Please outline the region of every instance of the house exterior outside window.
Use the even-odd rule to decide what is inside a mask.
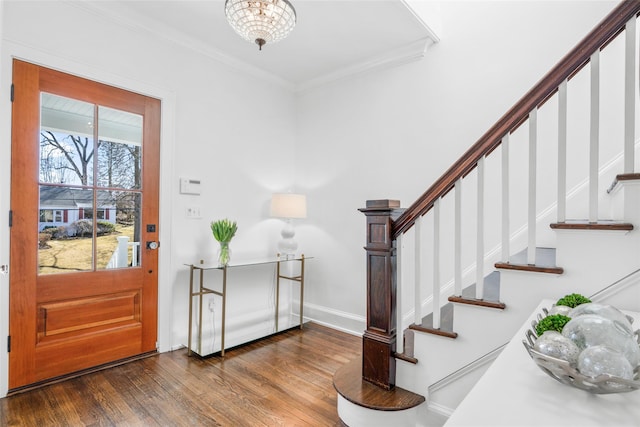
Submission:
[[[40,212],[40,223],[60,223],[64,221],[64,215],[63,210],[41,209]]]

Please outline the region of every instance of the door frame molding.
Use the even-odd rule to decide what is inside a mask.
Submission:
[[[160,250],[158,264],[158,352],[165,352],[173,349],[172,325],[173,299],[171,249],[172,208],[175,196],[174,185],[175,117],[176,95],[173,91],[97,68],[89,64],[72,60],[24,45],[1,39],[2,47],[0,51],[0,140],[7,143],[0,160],[0,264],[10,265],[10,230],[8,226],[10,204],[11,174],[11,113],[10,90],[12,79],[12,66],[13,58],[124,89],[161,100],[160,161],[160,172],[159,221],[161,225],[159,235],[162,246]],[[8,355],[5,345],[5,338],[9,332],[9,276],[0,276],[0,397],[6,396],[8,389]]]

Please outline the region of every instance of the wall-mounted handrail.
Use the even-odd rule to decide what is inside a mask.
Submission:
[[[428,212],[432,207],[435,201],[450,191],[454,186],[457,180],[469,174],[476,166],[479,160],[490,153],[501,144],[502,138],[509,133],[513,132],[518,126],[526,121],[531,111],[541,105],[556,92],[562,82],[569,79],[581,68],[589,62],[592,54],[603,47],[624,28],[627,22],[640,13],[640,0],[625,0],[619,5],[592,31],[549,72],[503,116],[468,150],[424,193],[393,223],[392,235],[394,239],[412,227],[417,219]]]

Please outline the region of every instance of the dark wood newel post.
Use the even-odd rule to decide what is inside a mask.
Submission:
[[[385,389],[391,389],[395,387],[396,364],[394,355],[396,350],[396,286],[393,272],[395,268],[395,249],[392,238],[392,218],[399,208],[400,202],[396,200],[371,200],[366,202],[366,208],[360,209],[366,216],[367,220],[366,244],[365,248],[367,260],[367,328],[363,336],[363,346],[362,375],[364,379]]]

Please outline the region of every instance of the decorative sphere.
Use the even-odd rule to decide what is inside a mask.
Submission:
[[[606,345],[611,348],[617,350],[621,350],[624,346],[626,341],[632,337],[623,326],[618,323],[595,314],[585,314],[572,319],[563,328],[562,334],[573,341],[579,348],[583,349],[589,346],[598,345]]]
[[[627,329],[619,322],[615,321],[593,314],[584,314],[574,318],[565,325],[561,334],[570,339],[582,350],[592,346],[602,345],[607,347],[620,353],[626,357],[632,367],[640,365],[640,349],[634,335],[628,333]]]
[[[572,318],[572,319],[585,314],[595,314],[613,321],[619,323],[619,326],[625,330],[629,335],[633,335],[633,328],[628,317],[619,310],[613,306],[604,304],[594,303],[585,303],[571,309],[567,316]]]
[[[629,380],[633,380],[633,370],[628,360],[619,352],[602,345],[596,345],[587,348],[580,353],[578,360],[578,369],[583,375],[591,377],[596,377],[603,374],[607,374]]]
[[[640,347],[635,337],[633,337],[626,341],[622,350],[623,355],[627,358],[633,368],[634,368],[640,365]]]
[[[553,305],[549,311],[549,315],[558,314],[564,315],[570,317],[568,313],[572,310],[572,308],[568,306],[560,305]]]
[[[557,331],[549,330],[543,333],[536,341],[533,348],[540,353],[548,356],[567,361],[573,366],[576,366],[580,352],[580,350],[574,342]]]

